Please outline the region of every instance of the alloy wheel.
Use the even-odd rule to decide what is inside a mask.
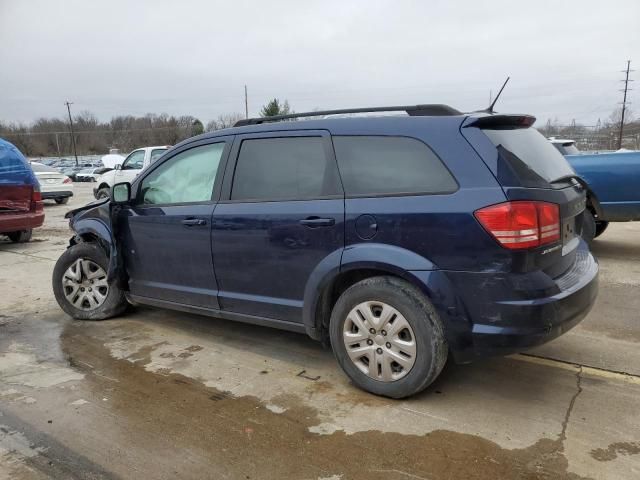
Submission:
[[[104,269],[91,260],[84,258],[78,258],[65,272],[62,279],[63,292],[66,298],[75,308],[82,310],[93,310],[101,306],[105,301],[109,292],[109,286],[107,280],[107,275]]]
[[[389,382],[397,381],[407,375],[415,363],[417,347],[414,333],[408,321],[397,309],[383,302],[377,301],[369,301],[358,304],[350,311],[344,323],[343,330],[343,341],[348,355],[355,366],[363,373],[369,377],[378,381]]]

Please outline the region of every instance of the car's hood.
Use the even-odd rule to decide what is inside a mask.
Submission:
[[[108,198],[104,198],[95,200],[81,207],[76,208],[69,211],[65,214],[65,218],[73,218],[78,214],[85,211],[98,207],[105,205],[108,209],[108,204],[111,200]]]

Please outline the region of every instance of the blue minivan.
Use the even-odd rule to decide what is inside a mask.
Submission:
[[[194,137],[176,145],[132,182],[114,185],[111,197],[68,213],[75,235],[53,270],[53,290],[62,309],[76,319],[102,320],[122,313],[130,302],[298,331],[331,345],[338,362],[355,385],[379,395],[400,398],[416,393],[435,381],[448,359],[465,363],[484,356],[517,352],[552,339],[572,328],[588,313],[596,298],[598,266],[581,237],[586,192],[565,159],[532,125],[535,117],[486,113],[464,114],[442,104],[319,112],[242,120],[235,127]],[[390,111],[405,110],[403,115],[337,117],[331,114]]]

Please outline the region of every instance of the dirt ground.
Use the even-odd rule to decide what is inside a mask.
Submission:
[[[640,479],[640,223],[614,224],[593,246],[601,265],[600,295],[593,311],[580,325],[565,336],[526,354],[490,359],[470,365],[448,365],[435,384],[418,396],[402,401],[384,399],[356,390],[341,372],[329,351],[302,335],[175,312],[137,308],[116,319],[102,322],[74,322],[57,307],[50,286],[51,272],[69,237],[63,213],[90,200],[90,184],[76,184],[76,195],[67,206],[46,203],[46,222],[29,244],[15,245],[0,240],[0,479],[190,479],[194,478],[237,479]]]

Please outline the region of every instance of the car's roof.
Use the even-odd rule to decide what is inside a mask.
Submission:
[[[235,135],[308,130],[325,130],[334,135],[412,135],[420,131],[426,131],[430,129],[440,131],[444,128],[450,128],[459,129],[468,118],[491,121],[508,118],[521,119],[528,119],[530,127],[536,118],[525,114],[502,114],[480,111],[476,112],[448,115],[418,115],[414,116],[402,114],[368,116],[337,116],[333,115],[326,118],[318,118],[278,121],[267,121],[263,123],[231,127],[188,138],[173,147],[177,148],[194,142],[226,136]]]
[[[334,134],[346,134],[357,131],[375,133],[383,133],[389,129],[397,131],[410,125],[415,125],[417,121],[423,124],[448,123],[459,125],[469,116],[463,113],[462,115],[440,116],[417,116],[399,115],[365,116],[337,117],[291,121],[266,122],[259,124],[225,128],[187,139],[175,146],[178,146],[195,141],[224,136],[268,132],[300,130],[326,130]]]

